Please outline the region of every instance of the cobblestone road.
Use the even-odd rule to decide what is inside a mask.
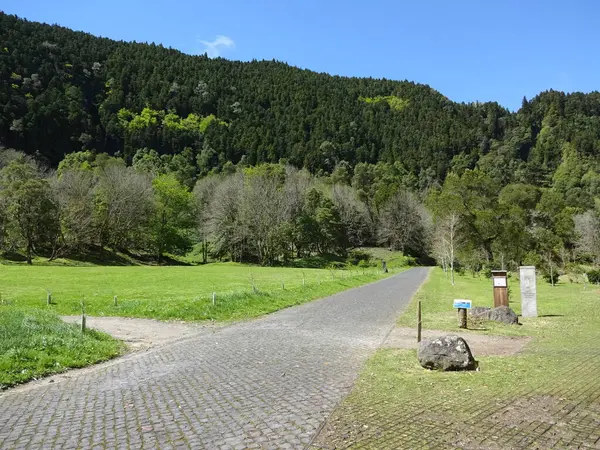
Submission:
[[[17,389],[0,394],[0,449],[22,448],[190,448],[231,449],[254,448],[305,448],[324,421],[351,388],[363,363],[382,342],[398,315],[427,276],[428,269],[416,268],[376,283],[347,291],[325,299],[282,311],[258,320],[234,325],[143,353],[131,355],[118,361],[55,383]]]

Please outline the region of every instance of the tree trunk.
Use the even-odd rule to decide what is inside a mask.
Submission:
[[[450,263],[451,279],[451,283],[453,287],[455,285],[454,270],[454,258],[455,260],[454,253],[454,237],[452,233],[450,240]]]
[[[28,242],[26,252],[26,260],[28,265],[32,265],[32,246],[31,242]]]
[[[551,261],[550,263],[550,269],[551,279],[551,283],[553,287],[555,286],[554,282],[553,271],[553,267]]]

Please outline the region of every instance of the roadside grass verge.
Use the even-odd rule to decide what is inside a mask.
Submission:
[[[78,325],[64,323],[54,312],[31,309],[22,309],[0,304],[0,391],[5,388],[50,374],[62,372],[69,368],[78,368],[109,359],[118,355],[123,351],[123,343],[103,333],[93,330],[87,330],[83,335]]]
[[[127,267],[54,267],[0,266],[0,293],[2,297],[17,307],[49,309],[61,315],[72,315],[80,313],[80,301],[84,299],[87,314],[94,316],[114,316],[186,320],[236,320],[255,317],[287,307],[303,303],[383,278],[387,275],[374,268],[343,270],[278,268],[259,267],[228,263],[189,267],[176,266],[162,267],[137,266]],[[52,304],[47,306],[47,296],[50,292]],[[404,269],[393,269],[390,274],[397,273]],[[117,307],[113,304],[116,295]]]
[[[577,405],[579,417],[596,417],[600,392],[598,336],[600,328],[600,291],[597,287],[563,283],[553,287],[538,278],[538,318],[520,318],[524,326],[511,326],[486,322],[472,324],[470,328],[486,334],[527,335],[534,337],[521,353],[511,356],[474,357],[479,361],[481,372],[445,372],[427,371],[418,364],[415,350],[381,349],[369,360],[352,392],[329,422],[321,437],[330,444],[345,445],[351,442],[365,448],[382,448],[392,441],[397,448],[439,445],[448,447],[477,446],[496,448],[511,447],[515,436],[530,436],[533,440],[576,435],[577,429],[569,428],[569,424],[543,437],[535,434],[564,419],[564,413]],[[398,325],[414,327],[417,300],[422,299],[423,328],[458,332],[457,312],[451,308],[454,297],[472,299],[475,306],[492,306],[491,279],[459,276],[453,288],[440,269],[433,269],[429,280],[421,289],[408,309],[398,321]],[[511,307],[520,312],[519,282],[513,278],[508,281],[511,288]],[[548,421],[549,425],[534,432],[540,421]],[[540,414],[544,414],[551,419],[540,419]],[[500,441],[484,441],[492,437]]]
[[[439,330],[457,330],[458,322],[457,310],[453,309],[452,305],[454,299],[471,299],[473,306],[493,307],[493,301],[492,280],[482,276],[460,275],[455,276],[455,285],[452,286],[449,279],[441,269],[435,268],[432,272],[426,285],[418,292],[405,312],[400,317],[397,322],[399,326],[416,327],[416,313],[418,300],[422,301],[423,328]],[[469,329],[474,329],[486,334],[521,335],[531,335],[529,327],[509,327],[493,322],[482,322],[473,320],[469,314],[468,323]],[[520,315],[520,298],[519,281],[512,275],[508,281],[510,306],[516,313]],[[538,300],[538,309],[540,314],[544,314],[547,307],[554,308],[553,302],[549,304]],[[537,282],[540,289],[546,294],[543,280],[539,278]],[[555,290],[564,291],[563,285],[556,285]]]

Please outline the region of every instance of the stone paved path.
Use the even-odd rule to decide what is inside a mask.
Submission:
[[[516,382],[508,398],[473,397],[464,392],[465,400],[457,415],[457,405],[446,398],[433,399],[417,396],[411,401],[403,402],[401,407],[389,408],[378,403],[363,401],[355,405],[344,404],[337,409],[310,447],[315,450],[368,449],[384,450],[407,449],[517,450],[526,449],[538,450],[561,449],[600,450],[600,366],[600,349],[591,347],[578,352],[553,353],[552,357],[564,361],[563,369],[556,372],[547,384],[540,384],[530,389],[522,389]]]
[[[428,269],[416,268],[379,282],[344,292],[325,299],[282,311],[258,320],[238,324],[129,357],[55,383],[0,393],[0,448],[45,448],[193,448],[227,449],[258,448],[305,448],[328,416],[350,390],[363,363],[382,342],[394,323],[395,319],[427,276]]]

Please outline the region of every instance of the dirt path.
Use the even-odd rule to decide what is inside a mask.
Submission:
[[[187,337],[192,336],[208,329],[213,329],[216,327],[210,325],[187,322],[169,321],[163,321],[148,319],[113,317],[96,317],[88,316],[86,322],[87,326],[104,332],[111,335],[116,338],[122,340],[134,351],[144,350]],[[70,323],[81,323],[81,316],[62,316],[63,320]]]
[[[503,356],[512,355],[518,353],[531,341],[531,337],[522,337],[502,336],[486,335],[471,331],[465,331],[453,332],[434,330],[423,330],[422,335],[423,338],[432,338],[444,335],[451,334],[461,336],[468,344],[475,358],[482,356]],[[390,334],[383,345],[383,347],[391,348],[410,349],[417,348],[416,335],[416,329],[398,327],[394,329]]]

